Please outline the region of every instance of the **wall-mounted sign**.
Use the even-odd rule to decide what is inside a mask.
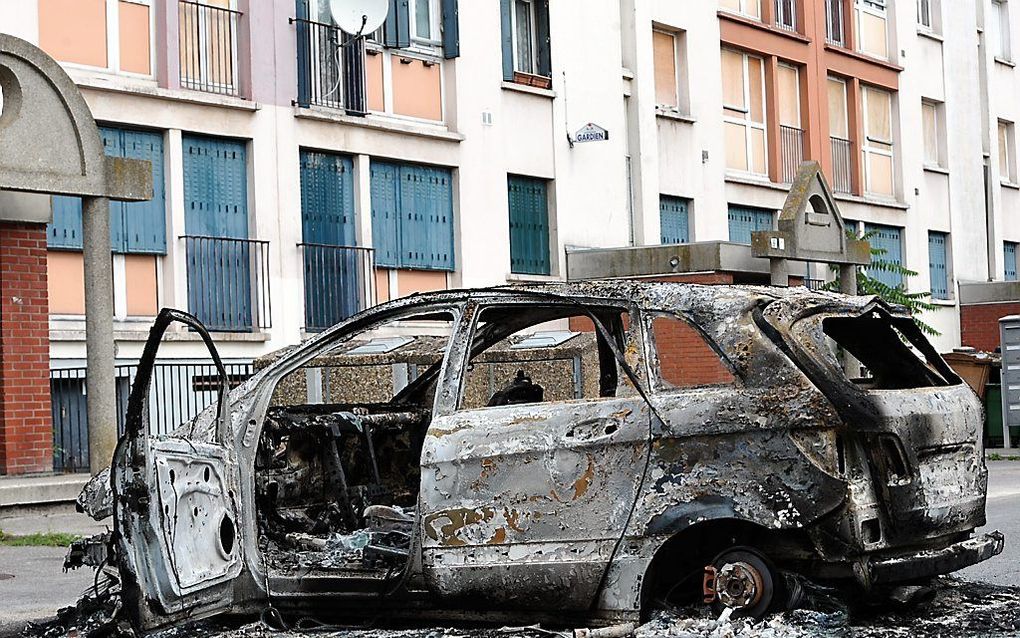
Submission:
[[[610,132],[606,129],[593,123],[588,123],[575,134],[573,142],[578,143],[608,141]]]

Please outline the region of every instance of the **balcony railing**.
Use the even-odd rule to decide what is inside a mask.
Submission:
[[[179,425],[190,420],[216,400],[219,376],[215,365],[211,363],[169,361],[154,365],[149,393],[148,412],[150,434],[168,434]],[[54,470],[60,472],[88,471],[90,466],[87,413],[87,397],[85,391],[86,371],[83,367],[50,370],[50,376],[53,436],[53,450]],[[136,377],[137,365],[115,366],[116,394],[118,429],[122,434],[130,388]],[[249,378],[254,372],[252,363],[224,363],[231,387],[235,387]]]
[[[832,161],[832,187],[834,192],[849,194],[852,190],[852,141],[837,137],[830,137]]]
[[[305,330],[311,332],[324,330],[373,305],[375,301],[375,284],[374,251],[367,248],[304,243],[299,245],[303,253],[305,297]]]
[[[784,183],[792,183],[796,177],[798,171],[803,160],[803,130],[795,127],[780,125],[780,142],[782,179]]]
[[[344,36],[337,27],[304,19],[291,19],[296,26],[298,67],[298,104],[305,107],[313,105],[339,109],[344,107],[343,66],[342,44]]]
[[[242,13],[231,9],[185,0],[179,0],[178,14],[180,73],[181,86],[190,89],[226,95],[239,95],[237,46],[238,24]]]
[[[268,242],[261,240],[237,239],[185,235],[187,270],[188,304],[190,312],[200,319],[209,331],[230,332],[250,332],[271,327],[271,309],[269,279]]]
[[[775,0],[775,25],[781,29],[793,32],[797,32],[796,8],[796,0]]]

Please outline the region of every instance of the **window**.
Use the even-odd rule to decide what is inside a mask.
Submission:
[[[1011,60],[1011,30],[1007,0],[992,0],[989,24],[989,39],[993,54],[996,59],[1007,61]]]
[[[1002,120],[998,120],[998,129],[999,173],[1001,181],[1007,183],[1015,183],[1017,179],[1015,159],[1016,155],[1015,148],[1015,132],[1014,123]]]
[[[830,150],[832,161],[832,183],[835,192],[852,193],[853,160],[852,143],[849,137],[849,128],[847,90],[846,82],[842,79],[830,76],[827,81],[828,93],[828,113],[830,136]]]
[[[941,120],[940,105],[930,101],[922,101],[922,116],[924,147],[924,160],[925,166],[937,167],[942,166],[941,141],[942,127]]]
[[[731,385],[736,381],[732,371],[701,332],[685,320],[672,314],[662,313],[649,316],[649,331],[653,338],[658,359],[657,389],[666,391],[687,388],[708,386]]]
[[[863,157],[865,172],[865,189],[867,193],[889,197],[894,197],[894,165],[892,119],[892,93],[872,87],[863,87],[864,132]]]
[[[828,80],[828,108],[830,136],[834,138],[849,139],[848,113],[847,102],[847,89],[846,82],[842,79],[830,76]]]
[[[724,120],[727,168],[758,175],[767,175],[765,112],[764,66],[763,59],[728,49],[722,49],[722,60]]]
[[[729,241],[744,244],[751,244],[752,232],[774,230],[774,224],[775,210],[743,206],[729,205],[728,212]]]
[[[440,26],[440,14],[439,0],[410,0],[413,18],[412,23],[412,42],[430,47],[442,45],[442,34]]]
[[[452,172],[446,168],[393,163],[373,160],[371,166],[372,233],[376,251],[376,262],[380,267],[451,271],[455,268],[453,210]]]
[[[777,26],[787,30],[793,31],[797,31],[796,14],[796,0],[775,0],[775,16]]]
[[[903,273],[897,270],[902,264],[902,228],[875,224],[865,224],[865,237],[870,243],[872,250],[880,252],[872,255],[871,266],[866,269],[870,277],[891,288],[904,287]]]
[[[545,88],[550,86],[549,81],[533,80],[534,76],[541,78],[551,78],[550,34],[549,25],[549,0],[501,0],[503,44],[503,69],[505,81],[532,84]]]
[[[845,46],[845,35],[844,0],[825,0],[826,18],[826,34],[828,42],[841,46]]]
[[[929,233],[929,254],[930,288],[932,299],[947,300],[951,298],[950,292],[948,270],[948,249],[949,237],[947,233],[933,231]]]
[[[1017,248],[1020,243],[1007,241],[1004,244],[1004,275],[1006,281],[1018,281],[1017,260]]]
[[[857,49],[862,53],[882,59],[889,59],[886,0],[856,0],[855,12],[856,18]]]
[[[761,8],[760,4],[761,0],[721,0],[720,5],[722,9],[745,16],[760,20],[761,14]]]
[[[682,112],[687,110],[684,101],[682,78],[684,61],[682,56],[684,37],[682,33],[657,30],[653,32],[653,45],[656,97],[656,103],[659,108],[676,112]]]
[[[689,219],[689,199],[664,195],[660,195],[660,244],[681,244],[690,242]]]
[[[935,33],[939,31],[941,27],[940,20],[940,0],[917,0],[917,21],[919,29],[923,32]]]
[[[510,175],[508,181],[511,273],[546,275],[551,274],[550,251],[550,228],[547,181],[540,179]]]
[[[113,72],[146,76],[152,76],[152,18],[149,0],[39,0],[39,43],[41,48],[61,62],[97,68]]]

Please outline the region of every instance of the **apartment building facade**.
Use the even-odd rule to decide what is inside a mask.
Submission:
[[[1019,197],[1015,135],[1017,83],[1010,48],[1015,16],[1010,1],[882,0],[596,0],[582,3],[547,0],[393,0],[388,24],[358,45],[333,26],[324,0],[29,0],[0,4],[0,30],[35,43],[59,61],[81,89],[101,128],[108,154],[151,160],[156,194],[150,203],[112,205],[118,370],[125,392],[153,315],[163,305],[191,310],[210,327],[222,355],[243,379],[253,358],[292,344],[370,304],[418,291],[563,279],[567,249],[723,240],[749,244],[752,230],[771,228],[801,159],[820,161],[847,219],[918,276],[887,283],[932,293],[940,308],[925,319],[942,333],[937,345],[945,351],[961,343],[956,281],[1015,278],[1020,223],[1010,215]],[[80,467],[87,454],[83,426],[84,305],[79,201],[53,197],[47,250],[53,407],[58,470]],[[174,332],[159,354],[165,366],[166,428],[211,400],[207,353],[194,333]],[[585,143],[575,136],[590,123],[609,134]],[[824,268],[805,275],[824,280]]]

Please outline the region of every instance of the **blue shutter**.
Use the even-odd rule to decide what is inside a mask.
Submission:
[[[163,153],[163,134],[143,131],[124,130],[120,132],[123,157],[150,161],[152,169],[153,197],[150,201],[140,202],[122,203],[120,207],[122,219],[121,233],[122,241],[120,250],[129,253],[166,254],[166,207]]]
[[[681,244],[690,242],[689,225],[689,199],[662,195],[660,199],[660,244]]]
[[[551,273],[549,221],[547,182],[544,180],[510,175],[508,181],[509,217],[511,260],[511,272],[516,273],[548,275]]]
[[[244,142],[187,135],[183,137],[184,173],[185,225],[187,234],[226,238],[237,238],[244,239],[248,237],[247,184],[246,152]]]
[[[934,299],[950,299],[947,257],[948,234],[940,232],[929,232],[929,263],[931,287],[931,294]]]
[[[441,0],[442,39],[443,43],[444,58],[448,59],[452,59],[460,56],[459,28],[459,11],[458,0]]]
[[[1004,242],[1004,260],[1005,280],[1010,281],[1018,281],[1017,262],[1017,242]]]
[[[83,246],[82,241],[82,203],[80,198],[64,196],[52,196],[51,201],[53,220],[47,228],[48,247],[52,249],[60,249],[81,250]]]
[[[301,203],[303,242],[336,246],[356,246],[355,223],[355,204],[352,160],[348,157],[332,154],[301,150],[300,159]]]
[[[502,61],[503,77],[504,81],[511,82],[514,78],[513,42],[512,21],[512,0],[500,0],[501,24]]]
[[[406,48],[410,46],[410,19],[409,0],[389,0],[390,7],[387,19],[383,27],[384,45],[391,48]]]
[[[126,237],[125,226],[125,204],[121,202],[111,201],[109,205],[111,252],[120,253],[125,252]],[[99,127],[105,155],[111,157],[125,158],[124,149],[123,131],[112,127]]]
[[[883,251],[881,254],[872,254],[872,262],[883,261],[891,264],[902,265],[902,228],[875,224],[865,224],[865,233],[873,250]],[[892,288],[904,287],[903,277],[901,273],[881,271],[873,269],[867,274],[874,279]]]
[[[770,209],[730,205],[728,210],[729,242],[751,244],[751,234],[756,231],[774,230],[774,211]]]
[[[400,266],[400,249],[398,236],[399,220],[399,168],[394,164],[372,160],[370,169],[372,221],[372,238],[376,254],[376,262],[379,266],[395,268]]]

